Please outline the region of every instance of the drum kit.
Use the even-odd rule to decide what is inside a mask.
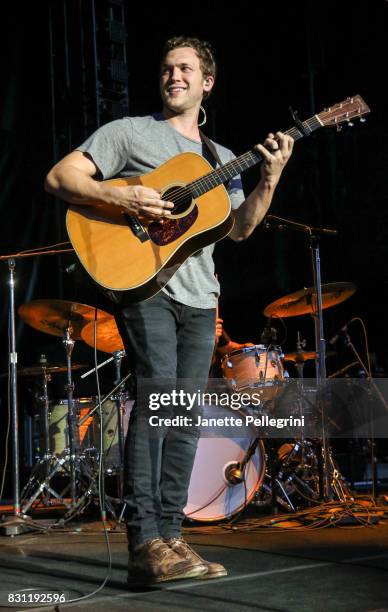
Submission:
[[[66,520],[83,511],[98,495],[97,483],[101,458],[104,475],[117,477],[117,496],[107,499],[107,509],[117,519],[116,501],[121,507],[120,515],[125,508],[122,498],[123,486],[124,442],[133,402],[125,389],[125,382],[130,375],[121,379],[121,361],[124,355],[123,344],[113,316],[102,310],[83,304],[61,300],[34,300],[19,307],[18,312],[22,320],[35,329],[51,335],[61,337],[66,355],[66,364],[49,364],[43,354],[38,365],[18,369],[18,377],[37,377],[40,382],[40,392],[37,398],[35,420],[38,425],[38,451],[31,475],[21,494],[21,513],[25,514],[40,502],[47,506],[64,505],[67,510],[62,520]],[[100,351],[113,354],[104,364],[114,361],[116,376],[113,389],[104,398],[90,397],[74,397],[74,386],[72,374],[75,370],[86,369],[86,365],[71,363],[71,356],[75,342],[80,340]],[[66,398],[54,399],[49,398],[49,382],[59,373],[67,373]],[[57,484],[65,481],[65,485],[59,492]],[[94,368],[82,376],[96,372]]]
[[[121,378],[121,361],[124,355],[123,344],[114,317],[95,307],[64,300],[34,300],[19,307],[20,318],[33,328],[53,336],[61,337],[67,364],[51,364],[42,356],[39,364],[18,369],[18,377],[34,377],[40,380],[41,393],[38,398],[37,419],[39,430],[39,451],[30,477],[21,494],[21,511],[23,516],[40,502],[48,507],[63,504],[66,510],[62,520],[69,520],[83,512],[93,500],[98,501],[98,478],[101,460],[104,476],[116,476],[117,496],[108,498],[107,507],[113,518],[121,520],[124,512],[123,487],[124,442],[133,403],[125,389],[125,381],[131,375]],[[301,498],[316,502],[322,495],[322,451],[319,440],[279,440],[276,445],[260,439],[255,428],[251,425],[241,438],[200,438],[189,489],[185,514],[187,518],[200,521],[216,521],[229,519],[252,502],[257,506],[272,505],[273,511],[280,506],[290,511],[296,511]],[[288,378],[285,363],[292,362],[302,378],[304,363],[317,359],[317,351],[306,351],[299,335],[295,351],[284,354],[276,342],[276,330],[269,325],[272,319],[316,314],[315,291],[311,288],[290,294],[268,305],[263,313],[270,320],[262,335],[262,344],[242,348],[225,355],[221,364],[223,377],[236,393],[259,390],[266,406],[275,402]],[[113,389],[103,398],[74,396],[73,372],[88,367],[70,362],[75,341],[82,341],[98,350],[112,355],[104,364],[114,360],[116,375]],[[322,286],[322,309],[329,308],[347,300],[357,288],[349,283],[332,283]],[[47,384],[59,373],[67,373],[66,398],[50,399]],[[337,478],[337,496],[345,495],[342,481]]]
[[[250,502],[259,507],[270,507],[274,514],[280,508],[292,512],[309,503],[316,503],[326,497],[323,486],[325,461],[322,439],[305,439],[302,432],[297,439],[261,440],[253,425],[250,432],[244,431],[244,437],[222,438],[200,438],[189,489],[188,502],[185,513],[188,518],[199,521],[217,521],[231,518]],[[316,294],[313,287],[283,297],[266,306],[263,314],[269,319],[261,337],[263,344],[249,346],[233,351],[222,358],[221,367],[223,375],[236,393],[260,392],[265,406],[264,411],[271,413],[289,380],[286,363],[294,363],[298,378],[303,378],[303,369],[307,361],[317,361],[317,352],[304,350],[305,342],[297,334],[296,351],[283,354],[281,347],[276,344],[276,330],[270,326],[272,319],[307,315],[316,316]],[[348,299],[356,290],[355,284],[344,282],[322,285],[322,309],[330,308]],[[332,453],[329,447],[326,470],[329,474],[331,493],[339,500],[349,500],[351,496],[335,464]],[[293,407],[297,414],[302,407],[297,402]],[[325,353],[328,357],[334,353]]]

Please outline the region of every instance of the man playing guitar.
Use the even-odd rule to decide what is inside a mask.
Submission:
[[[161,113],[145,117],[126,117],[103,126],[51,169],[46,180],[46,190],[72,204],[84,206],[96,201],[130,213],[142,221],[166,223],[174,206],[172,202],[164,200],[157,189],[141,185],[116,186],[102,180],[118,176],[133,176],[148,172],[177,154],[188,151],[203,155],[214,166],[218,162],[201,137],[198,122],[202,101],[209,96],[215,83],[216,67],[210,44],[194,38],[176,37],[167,41],[163,51],[160,72]],[[140,405],[133,410],[126,442],[126,480],[127,526],[129,550],[129,584],[137,580],[150,583],[193,577],[213,578],[226,575],[226,570],[221,564],[208,562],[200,557],[181,537],[181,525],[199,432],[168,428],[159,437],[151,436],[144,419],[139,418]],[[161,291],[148,299],[126,304],[124,291],[115,301],[115,293],[111,292],[112,300],[117,302],[117,319],[128,357],[138,378],[194,379],[206,385],[214,344],[214,333],[219,286],[214,274],[212,254],[214,245],[208,245],[187,259]],[[263,158],[260,181],[250,195],[245,199],[238,176],[228,184],[234,226],[229,235],[236,243],[248,238],[267,212],[280,177],[292,151],[293,138],[280,132],[268,135],[264,145],[256,145]],[[235,158],[230,150],[213,143],[222,164]]]

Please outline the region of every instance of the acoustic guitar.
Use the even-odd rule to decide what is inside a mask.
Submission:
[[[230,202],[224,183],[263,160],[260,154],[255,148],[214,170],[201,155],[189,152],[175,156],[154,170],[141,176],[110,179],[109,183],[116,186],[141,185],[161,190],[162,199],[172,201],[174,205],[171,216],[162,223],[153,221],[141,222],[137,217],[118,207],[95,201],[87,205],[70,205],[65,219],[70,240],[80,261],[88,273],[98,284],[107,289],[127,292],[126,299],[137,301],[151,297],[163,288],[186,259],[204,247],[225,237],[233,227]],[[286,132],[296,140],[303,138],[322,126],[339,126],[356,118],[361,118],[370,110],[361,97],[357,95],[331,107],[303,122],[294,116],[296,125]]]

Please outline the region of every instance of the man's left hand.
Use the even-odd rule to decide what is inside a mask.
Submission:
[[[288,161],[292,153],[294,141],[292,137],[281,132],[275,132],[277,134],[269,133],[263,145],[259,144],[255,148],[260,152],[263,157],[263,162],[261,166],[261,176],[264,181],[273,185],[276,185],[284,168]]]

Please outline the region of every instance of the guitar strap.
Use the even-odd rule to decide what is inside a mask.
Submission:
[[[202,131],[203,130],[199,130],[200,135],[203,142],[204,143],[215,160],[221,167],[223,164],[213,143]],[[225,186],[228,191],[228,189],[231,181],[230,180],[225,183]]]

